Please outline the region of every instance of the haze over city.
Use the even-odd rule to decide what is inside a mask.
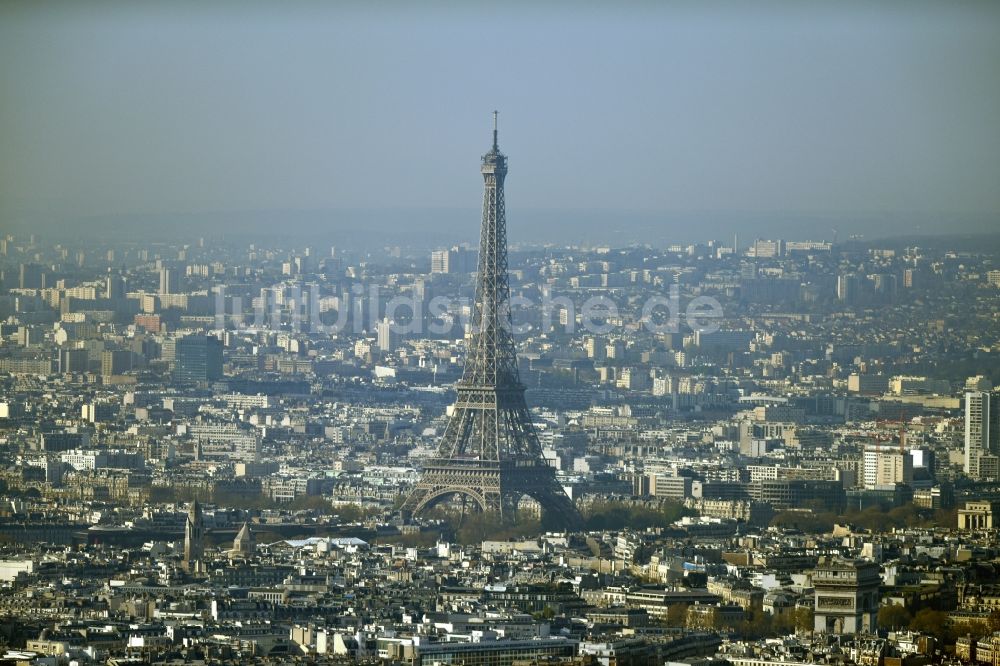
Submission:
[[[366,228],[412,240],[475,240],[478,180],[467,171],[489,130],[489,113],[500,108],[503,145],[516,159],[510,186],[510,223],[520,242],[561,240],[568,231],[584,242],[695,241],[694,230],[729,237],[736,232],[827,238],[846,235],[994,231],[1000,204],[1000,107],[1000,8],[994,3],[703,3],[598,5],[339,3],[6,3],[0,9],[0,225],[8,228],[83,233],[266,232],[276,227],[314,236]]]

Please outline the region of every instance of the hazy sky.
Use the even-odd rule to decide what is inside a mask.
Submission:
[[[477,162],[489,143],[490,111],[500,109],[501,147],[510,157],[508,211],[633,211],[646,217],[691,212],[840,215],[853,213],[1000,214],[1000,3],[817,3],[633,5],[615,9],[521,3],[433,5],[308,3],[4,3],[0,7],[0,224],[40,213],[53,217],[145,213],[305,209],[411,210],[454,209],[478,211],[481,186]]]

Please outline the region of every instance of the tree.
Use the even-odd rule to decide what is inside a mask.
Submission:
[[[543,531],[540,521],[526,516],[522,517],[499,519],[495,514],[487,512],[472,511],[463,515],[454,513],[449,514],[447,518],[455,531],[457,542],[464,544],[475,544],[487,539],[500,540],[537,537]]]
[[[878,627],[889,630],[897,630],[910,625],[913,618],[908,610],[904,606],[893,604],[880,607],[877,618]]]
[[[671,524],[688,513],[681,503],[668,500],[663,501],[654,506],[639,505],[627,502],[606,500],[593,503],[585,513],[586,528],[590,530],[600,530],[643,529]]]
[[[739,624],[739,634],[744,637],[750,639],[757,639],[772,635],[775,629],[775,624],[773,616],[760,610],[756,610],[749,613],[744,621]]]
[[[703,629],[716,629],[720,628],[719,615],[718,610],[713,607],[705,611],[700,611],[692,613],[690,608],[688,609],[687,626],[690,628]]]
[[[815,614],[814,609],[810,607],[798,607],[795,611],[795,627],[797,631],[805,633],[814,631]]]
[[[685,626],[687,619],[688,604],[678,603],[669,606],[667,610],[666,619],[667,626],[674,627],[681,627]]]
[[[979,640],[992,633],[988,622],[978,621],[973,621],[964,624],[962,627],[962,633],[968,635],[975,640]]]
[[[797,628],[796,623],[797,610],[793,609],[792,610],[775,614],[772,618],[772,630],[779,635],[785,635],[795,632]]]
[[[995,632],[1000,631],[1000,610],[995,610],[991,612],[987,619],[987,626],[990,632]]]
[[[358,504],[347,504],[336,507],[336,511],[341,523],[351,523],[356,522],[364,517],[364,512]]]
[[[250,511],[259,510],[273,509],[278,507],[278,503],[269,497],[262,495],[255,495],[251,496],[244,494],[222,491],[218,491],[212,495],[212,501],[217,505],[223,507],[237,508]]]
[[[174,488],[170,486],[165,486],[155,485],[150,487],[149,501],[154,504],[161,504],[174,503],[176,500],[176,494]]]
[[[333,512],[333,507],[328,499],[319,495],[300,495],[289,503],[289,508],[293,510],[309,510],[314,511],[322,515],[331,515]]]
[[[946,645],[954,641],[948,626],[949,614],[943,611],[938,611],[928,608],[924,608],[917,612],[910,624],[909,628],[914,631],[931,635]]]
[[[782,511],[774,516],[770,522],[771,526],[797,529],[807,533],[826,533],[831,532],[837,519],[836,515],[830,512],[818,513],[803,511]]]

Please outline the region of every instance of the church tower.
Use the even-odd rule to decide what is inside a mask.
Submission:
[[[202,571],[204,567],[204,528],[202,511],[200,503],[195,499],[191,504],[187,517],[185,527],[184,567],[188,572]]]
[[[244,523],[233,542],[233,547],[230,553],[230,559],[249,559],[255,554],[256,546],[256,538],[250,527],[249,521]]]

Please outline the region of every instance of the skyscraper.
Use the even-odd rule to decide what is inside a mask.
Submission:
[[[863,454],[863,483],[866,488],[872,489],[882,486],[898,484],[911,485],[913,481],[913,461],[909,453],[902,449],[897,445],[885,445],[873,444],[865,447]]]
[[[193,384],[201,384],[221,379],[223,375],[223,359],[222,342],[213,336],[199,335],[189,335],[176,340],[174,355],[174,381],[178,383]]]
[[[1000,458],[1000,392],[968,391],[965,395],[965,427],[964,470],[966,474],[975,479],[997,478],[999,470],[997,469]]]
[[[394,328],[396,324],[387,318],[383,318],[376,326],[377,332],[377,345],[380,351],[387,353],[393,352],[397,346],[398,336]]]
[[[19,282],[18,286],[22,289],[40,289],[45,288],[45,276],[43,266],[33,263],[21,264],[19,270]]]
[[[474,271],[476,258],[475,252],[464,247],[455,246],[450,249],[435,250],[431,254],[431,273],[447,274],[452,273],[468,273]]]
[[[179,274],[176,268],[162,267],[159,273],[159,294],[176,294],[180,292],[179,281]]]
[[[449,250],[445,249],[432,251],[431,256],[431,273],[436,273],[445,274],[449,273],[450,263]]]
[[[107,350],[102,353],[101,360],[101,374],[106,377],[124,374],[132,369],[132,352],[128,350]]]
[[[64,348],[59,350],[59,372],[65,373],[87,372],[89,365],[88,353],[86,349],[76,349]],[[102,367],[103,365],[103,356],[102,358]]]
[[[105,293],[105,298],[115,301],[125,298],[125,281],[123,277],[115,272],[107,275]]]
[[[838,276],[837,283],[837,299],[848,304],[854,303],[857,298],[858,284],[858,278],[854,275],[843,274]]]

